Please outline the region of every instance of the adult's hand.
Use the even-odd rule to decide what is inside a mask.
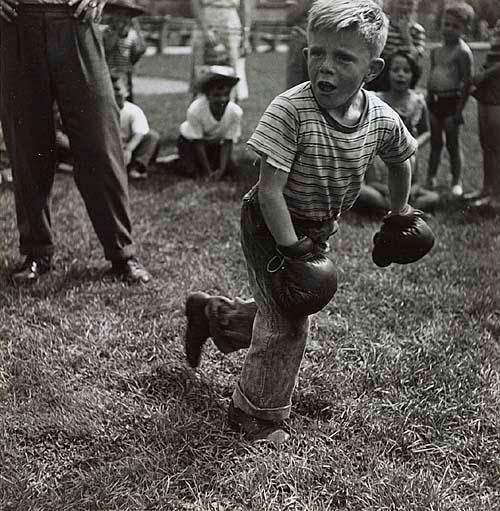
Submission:
[[[104,7],[108,0],[69,0],[68,5],[72,6],[76,6],[73,16],[77,18],[81,18],[85,22],[95,22],[97,23],[101,21]]]
[[[18,5],[18,0],[0,0],[0,17],[4,19],[5,21],[10,22],[14,20],[17,16],[16,6]]]

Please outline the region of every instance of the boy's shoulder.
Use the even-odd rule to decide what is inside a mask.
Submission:
[[[226,110],[233,115],[240,118],[243,116],[243,109],[238,104],[233,101],[229,101],[227,105]]]

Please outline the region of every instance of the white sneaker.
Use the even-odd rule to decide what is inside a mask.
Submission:
[[[461,184],[455,184],[457,185],[453,185],[451,189],[451,194],[455,197],[461,197],[463,194],[463,188]]]
[[[131,169],[128,174],[130,179],[135,180],[146,179],[147,177],[147,173],[145,172],[139,172],[139,171],[135,169]]]

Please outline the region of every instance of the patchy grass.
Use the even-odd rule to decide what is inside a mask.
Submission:
[[[371,239],[379,220],[347,214],[334,241],[341,285],[334,301],[313,319],[312,334],[323,348],[306,356],[296,390],[292,417],[293,441],[283,448],[248,444],[225,426],[225,411],[244,356],[243,352],[223,358],[209,342],[200,370],[190,370],[183,361],[184,300],[187,293],[197,289],[248,297],[243,259],[238,245],[239,201],[255,176],[243,146],[237,147],[245,170],[237,180],[204,184],[178,178],[158,169],[148,181],[130,187],[135,232],[142,258],[156,279],[150,286],[128,287],[106,280],[102,252],[71,178],[58,174],[52,199],[58,247],[55,272],[29,288],[11,287],[7,270],[18,260],[13,197],[8,189],[0,193],[0,466],[0,510],[97,510],[296,511],[356,510],[495,510],[500,508],[499,394],[500,280],[498,216],[481,216],[455,206],[437,213],[430,221],[439,241],[432,253],[418,264],[377,269],[370,260]],[[283,55],[253,55],[249,62],[251,101],[245,102],[247,136],[264,108],[282,84]],[[171,152],[187,99],[178,95],[139,97],[154,125],[160,128],[165,153]],[[467,106],[464,140],[467,158],[466,189],[479,185],[481,160],[476,131],[474,102]],[[182,77],[188,66],[180,57],[157,57],[143,61],[138,72]],[[448,179],[446,158],[440,175],[443,185]]]

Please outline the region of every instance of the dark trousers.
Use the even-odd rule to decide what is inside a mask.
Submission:
[[[115,102],[100,35],[96,25],[82,22],[72,17],[73,9],[65,6],[19,5],[16,21],[8,23],[0,19],[0,110],[8,152],[12,163],[16,208],[21,254],[37,256],[52,255],[54,248],[50,209],[50,196],[54,178],[56,159],[53,112],[53,101],[57,100],[75,161],[74,175],[76,184],[85,202],[89,216],[108,260],[122,260],[133,255],[126,172],[121,145],[118,108]]]

